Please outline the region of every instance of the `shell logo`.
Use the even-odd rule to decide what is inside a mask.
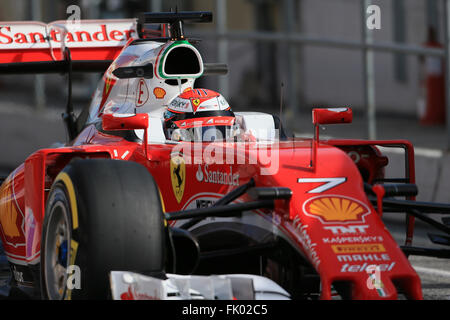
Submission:
[[[4,187],[0,189],[0,219],[1,227],[5,236],[9,238],[20,237],[21,234],[17,225],[18,213],[16,207],[14,203],[14,198],[12,190],[12,184],[7,182]]]
[[[155,87],[157,88],[154,88],[153,93],[157,100],[158,99],[163,99],[166,94],[166,92],[163,88],[159,87]]]
[[[305,214],[319,219],[323,224],[332,223],[337,223],[364,222],[364,217],[370,213],[370,209],[363,203],[355,199],[347,197],[335,195],[330,195],[328,196],[320,196],[312,198],[305,202],[303,206],[303,210]]]

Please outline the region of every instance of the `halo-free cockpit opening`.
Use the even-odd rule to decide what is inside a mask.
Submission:
[[[164,73],[169,76],[172,75],[180,75],[197,74],[201,72],[201,68],[200,61],[197,55],[191,48],[187,47],[180,46],[172,49],[167,55],[164,66]]]

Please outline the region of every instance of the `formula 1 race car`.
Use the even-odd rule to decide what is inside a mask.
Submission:
[[[63,21],[46,24],[31,22],[0,22],[0,74],[36,73],[67,73],[69,78],[68,103],[63,117],[70,141],[53,147],[36,151],[2,181],[0,189],[0,220],[1,242],[11,270],[11,288],[33,298],[54,299],[122,299],[184,297],[232,298],[240,285],[246,282],[251,289],[274,293],[260,298],[323,299],[422,299],[421,280],[407,259],[410,254],[449,257],[449,250],[412,247],[414,219],[418,218],[449,234],[448,220],[439,223],[424,213],[450,213],[450,205],[414,201],[416,193],[413,146],[407,141],[320,140],[318,126],[352,122],[351,108],[313,109],[314,139],[289,137],[278,117],[267,113],[233,111],[221,93],[194,87],[195,80],[202,76],[226,73],[226,65],[204,63],[199,52],[185,35],[184,22],[211,22],[212,14],[208,12],[170,12],[166,13],[145,13],[132,20],[88,20],[73,24]],[[105,72],[89,107],[75,117],[71,99],[72,72]],[[405,177],[387,180],[384,175],[388,161],[377,146],[405,148]],[[407,243],[400,247],[382,222],[383,211],[406,212]],[[202,283],[209,283],[216,291],[201,292]],[[431,240],[450,245],[449,237],[442,236]],[[219,290],[224,281],[228,281],[228,290]]]

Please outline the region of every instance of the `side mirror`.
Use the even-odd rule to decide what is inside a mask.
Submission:
[[[148,114],[104,114],[102,117],[102,128],[107,131],[126,130],[147,129],[149,124],[148,118]]]
[[[314,125],[338,124],[345,123],[351,123],[353,118],[353,114],[351,108],[329,108],[321,109],[315,108],[312,112],[312,120]]]
[[[144,66],[138,66],[120,67],[112,71],[113,75],[120,79],[140,78],[151,79],[153,78],[153,64],[150,63]]]
[[[144,130],[143,147],[143,152],[148,160],[148,133],[149,119],[148,114],[143,113],[141,114],[104,114],[102,117],[102,128],[107,131],[126,130]]]
[[[314,125],[314,137],[312,147],[312,157],[310,167],[314,169],[316,164],[317,151],[319,139],[319,125],[334,124],[347,123],[351,123],[353,118],[353,114],[351,108],[322,108],[324,109],[317,108],[312,109],[312,121]]]

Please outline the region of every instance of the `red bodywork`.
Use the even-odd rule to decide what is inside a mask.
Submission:
[[[353,285],[353,299],[396,299],[398,295],[393,283],[407,292],[408,296],[415,299],[422,299],[420,279],[368,200],[363,188],[363,181],[358,168],[347,154],[331,144],[342,146],[371,145],[366,141],[335,141],[321,142],[317,145],[315,166],[310,166],[312,149],[310,140],[296,140],[281,142],[275,152],[279,152],[279,167],[274,175],[261,175],[261,169],[265,166],[251,145],[241,146],[233,143],[220,145],[234,150],[234,164],[209,164],[207,168],[211,172],[227,173],[230,177],[225,184],[211,183],[199,180],[195,175],[207,164],[195,162],[195,151],[183,153],[186,159],[192,159],[191,164],[185,163],[185,177],[181,198],[176,196],[171,176],[171,155],[174,151],[175,145],[151,145],[147,147],[148,156],[140,143],[126,141],[122,138],[101,133],[92,125],[83,131],[70,147],[39,150],[28,158],[25,163],[11,174],[1,188],[2,198],[1,206],[13,208],[9,222],[14,221],[16,228],[4,229],[5,224],[2,220],[2,238],[8,258],[17,264],[36,264],[39,260],[40,241],[47,193],[58,172],[74,157],[89,158],[99,157],[138,162],[148,168],[159,187],[166,212],[183,210],[200,195],[208,195],[218,198],[253,178],[257,187],[266,186],[280,186],[289,188],[294,192],[291,200],[277,200],[274,210],[253,212],[272,222],[311,263],[320,275],[322,287],[321,299],[331,299],[331,284],[336,281],[350,281]],[[378,265],[381,276],[382,290],[371,289],[368,284],[369,274],[366,270],[369,265]],[[338,178],[342,182],[321,192],[317,192],[325,183],[307,179],[325,179]],[[372,144],[397,144],[405,142],[385,142],[377,141]],[[238,161],[238,156],[244,156],[246,161]],[[409,179],[414,180],[413,167]],[[245,195],[240,201],[248,200]]]
[[[367,172],[366,183],[382,176],[387,159],[380,154],[374,146],[378,145],[404,147],[407,152],[408,166],[406,175],[410,183],[414,183],[414,154],[412,146],[406,141],[381,141],[335,140],[323,141],[295,139],[283,141],[269,150],[276,155],[276,170],[267,175],[262,172],[271,171],[257,144],[215,143],[218,147],[229,150],[225,163],[207,163],[203,160],[198,161],[197,155],[210,151],[211,145],[202,145],[199,149],[191,148],[189,143],[184,143],[183,154],[186,160],[183,175],[177,185],[173,173],[172,157],[179,155],[180,145],[172,144],[151,144],[129,141],[121,137],[99,131],[94,124],[85,128],[74,141],[64,147],[39,150],[33,154],[7,178],[0,188],[0,227],[1,239],[9,261],[15,266],[28,267],[39,265],[42,226],[48,193],[56,176],[73,158],[105,158],[137,162],[146,167],[157,183],[166,212],[186,210],[198,199],[204,197],[218,199],[253,178],[257,187],[284,187],[292,189],[292,198],[288,200],[276,200],[274,210],[257,210],[250,213],[266,221],[291,244],[293,248],[307,259],[321,278],[321,299],[331,299],[331,285],[338,281],[349,281],[352,285],[352,299],[397,299],[396,286],[401,288],[410,299],[422,299],[420,279],[395,241],[385,227],[381,219],[364,192],[362,172]],[[104,60],[116,58],[122,48],[76,48],[72,50],[72,60]],[[47,49],[34,51],[12,50],[2,54],[10,62],[50,61],[54,59]],[[326,112],[317,112],[315,123],[335,123],[338,119]],[[106,74],[103,79],[105,87],[99,113],[113,85]],[[374,288],[369,266],[377,266],[378,286]],[[110,118],[102,124],[116,129],[122,119]],[[347,110],[339,114],[342,123],[351,121],[351,114]],[[413,223],[409,223],[407,244],[412,240]],[[136,123],[136,128],[142,128],[142,123],[148,120],[143,118]],[[249,196],[243,195],[238,201],[250,201]],[[60,56],[60,50],[53,50],[57,60]],[[23,285],[34,285],[25,281]]]

